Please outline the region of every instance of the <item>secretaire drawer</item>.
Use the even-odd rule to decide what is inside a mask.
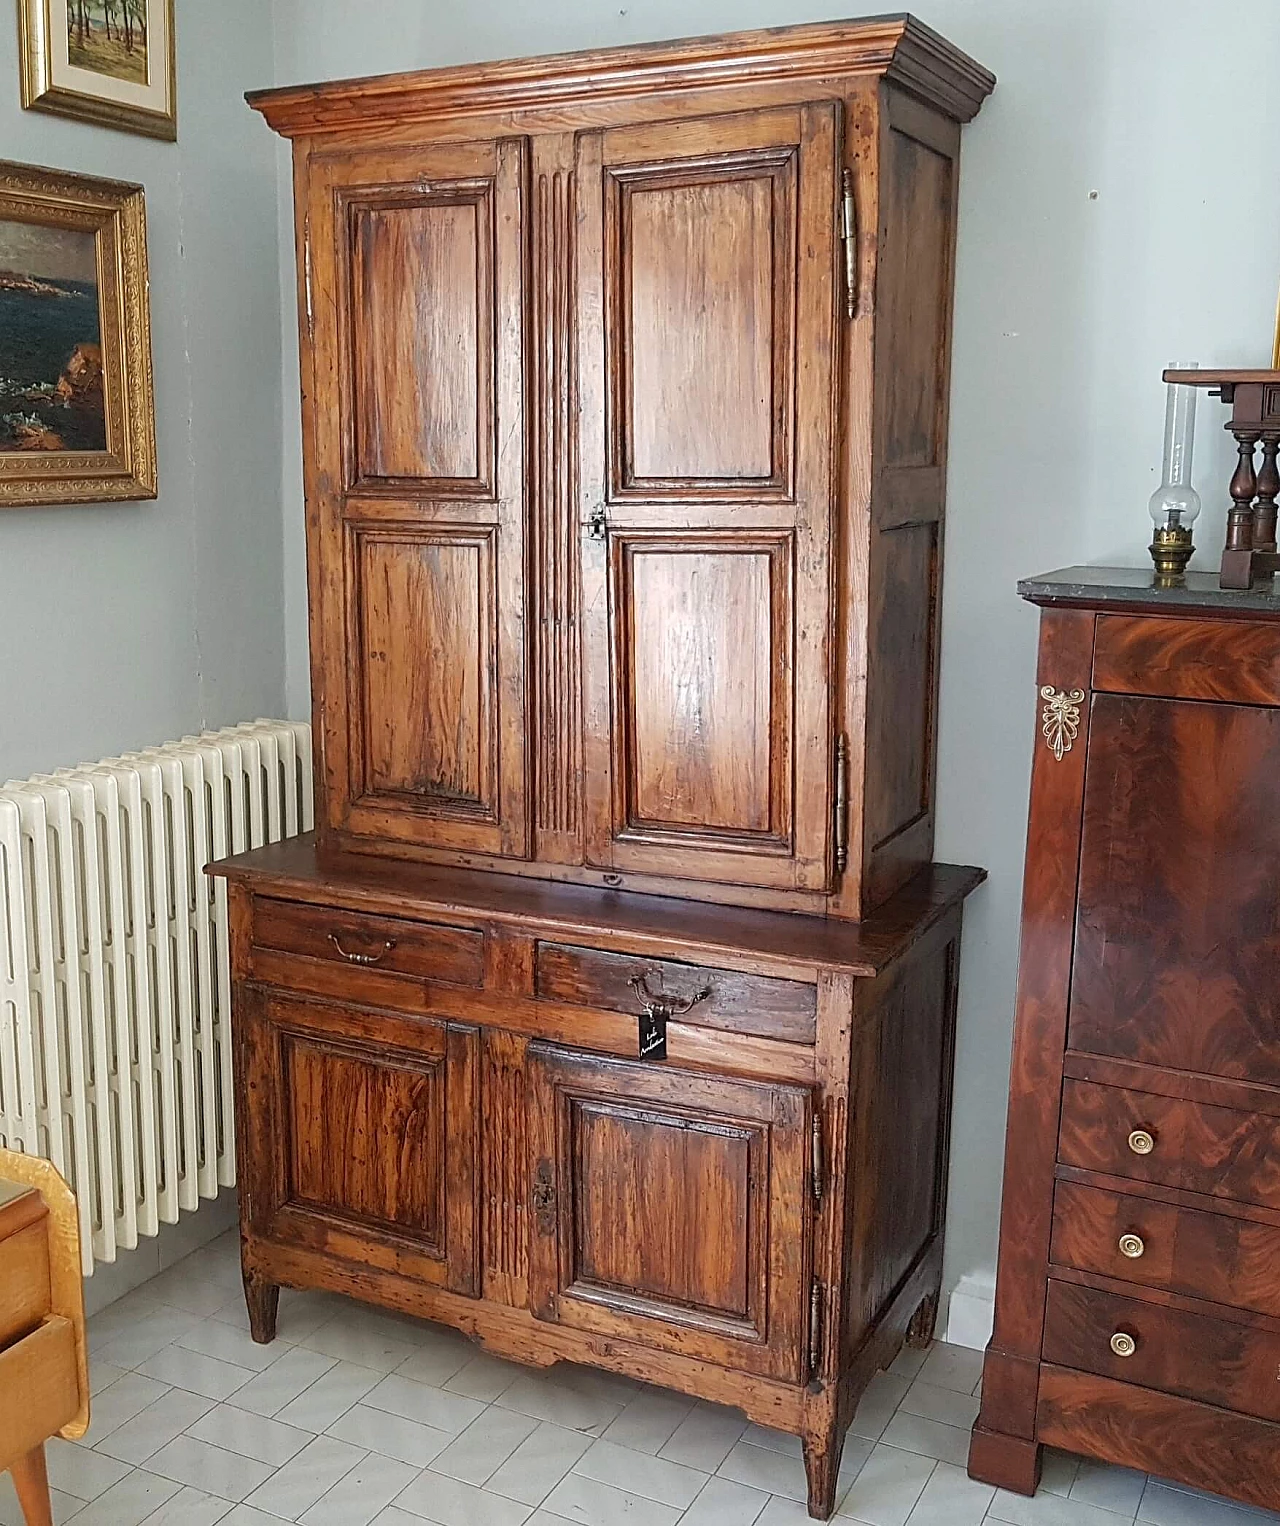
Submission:
[[[482,986],[484,971],[484,934],[474,929],[418,922],[259,897],[254,903],[253,942],[257,948],[297,954],[359,969],[370,969],[476,988]]]
[[[1280,1420],[1280,1335],[1225,1320],[1195,1314],[1065,1282],[1049,1281],[1043,1356],[1048,1362],[1211,1403],[1272,1420]]]
[[[1194,1210],[1061,1180],[1056,1187],[1051,1253],[1053,1263],[1261,1313],[1280,1316],[1280,1227],[1215,1213]]]
[[[1172,698],[1273,706],[1280,704],[1280,629],[1273,622],[1117,615],[1102,615],[1097,620],[1092,684],[1095,690]]]
[[[641,998],[632,982],[643,982],[652,993],[660,992],[681,1002],[706,992],[683,1020],[696,1025],[808,1044],[814,1043],[816,1019],[816,987],[808,983],[686,963],[540,941],[535,953],[535,995],[541,999],[636,1014],[641,1010]]]
[[[1064,1084],[1058,1157],[1064,1164],[1137,1180],[1280,1209],[1280,1118],[1069,1078]]]

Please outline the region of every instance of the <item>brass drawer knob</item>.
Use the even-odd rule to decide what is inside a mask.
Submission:
[[[1110,1346],[1115,1355],[1122,1358],[1132,1357],[1136,1350],[1137,1342],[1132,1335],[1124,1331],[1116,1331],[1110,1339]]]
[[[1142,1257],[1145,1251],[1145,1245],[1143,1239],[1137,1234],[1128,1233],[1121,1236],[1118,1243],[1121,1252],[1126,1258],[1135,1259]]]
[[[1128,1135],[1128,1145],[1132,1152],[1138,1155],[1143,1156],[1151,1154],[1155,1146],[1154,1136],[1146,1129],[1135,1129]]]

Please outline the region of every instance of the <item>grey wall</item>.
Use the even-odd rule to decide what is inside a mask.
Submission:
[[[0,780],[170,739],[194,728],[282,712],[284,701],[281,509],[281,404],[276,154],[241,100],[245,87],[271,81],[271,19],[259,0],[177,0],[179,142],[172,145],[21,109],[13,15],[0,24],[0,153],[8,159],[140,182],[147,199],[160,496],[154,503],[0,511]]]
[[[921,15],[999,75],[998,90],[966,133],[956,309],[940,750],[939,855],[988,867],[991,883],[971,902],[965,944],[947,1280],[989,1267],[994,1259],[1029,765],[1034,734],[1034,614],[1014,597],[1017,577],[1076,561],[1143,563],[1150,530],[1144,503],[1158,480],[1163,407],[1159,370],[1171,358],[1240,365],[1266,364],[1280,272],[1280,201],[1271,192],[1269,148],[1280,136],[1280,95],[1240,87],[1239,58],[1272,59],[1280,52],[1280,8],[1271,0],[1236,0],[1229,29],[1208,0],[919,0]],[[844,0],[634,0],[622,7],[590,0],[492,0],[467,7],[440,0],[382,0],[375,10],[337,0],[275,0],[279,83],[833,17],[857,8]],[[297,442],[292,256],[287,235],[282,246],[287,441],[284,509],[290,712],[306,715],[305,596]],[[1202,401],[1197,480],[1206,496],[1203,566],[1220,550],[1228,459],[1219,403]],[[1228,132],[1248,98],[1249,132]]]

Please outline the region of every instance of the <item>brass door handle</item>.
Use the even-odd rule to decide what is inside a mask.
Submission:
[[[667,1019],[686,1014],[696,1005],[713,994],[710,986],[705,987],[687,998],[670,996],[663,992],[653,993],[648,986],[648,975],[631,976],[628,983],[636,993],[647,1013]]]
[[[1133,1153],[1142,1156],[1151,1154],[1155,1147],[1155,1140],[1153,1134],[1145,1129],[1139,1128],[1133,1130],[1128,1137],[1128,1146]]]
[[[330,932],[329,939],[341,957],[348,962],[362,966],[373,966],[378,964],[397,946],[394,940],[385,941],[382,950],[374,954],[369,954],[349,951],[344,949],[337,935]]]
[[[1118,1247],[1121,1253],[1129,1259],[1139,1259],[1145,1254],[1145,1245],[1143,1240],[1138,1234],[1126,1233],[1119,1238]]]
[[[1122,1358],[1129,1358],[1135,1353],[1137,1346],[1137,1341],[1132,1335],[1125,1331],[1115,1331],[1110,1340],[1110,1346],[1115,1355]]]

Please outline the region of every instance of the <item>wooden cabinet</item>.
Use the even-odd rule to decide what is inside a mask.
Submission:
[[[1274,1398],[1280,1208],[1280,1056],[1274,975],[1280,895],[1275,824],[1280,757],[1280,601],[1271,593],[1221,594],[1215,578],[1192,574],[1187,588],[1155,590],[1149,573],[1077,568],[1023,586],[1043,608],[1033,781],[995,1325],[970,1457],[971,1474],[1011,1489],[1034,1490],[1044,1442],[1122,1463],[1275,1509],[1280,1503],[1280,1408]]]
[[[829,24],[265,92],[251,101],[293,143],[318,832],[218,866],[231,882],[243,1271],[254,1338],[272,1339],[279,1285],[328,1288],[457,1326],[500,1354],[531,1363],[586,1362],[730,1404],[802,1438],[814,1515],[831,1515],[843,1437],[865,1385],[908,1338],[928,1342],[940,1289],[960,908],[982,872],[932,865],[934,746],[952,273],[960,134],[994,80],[918,22],[900,18]]]

